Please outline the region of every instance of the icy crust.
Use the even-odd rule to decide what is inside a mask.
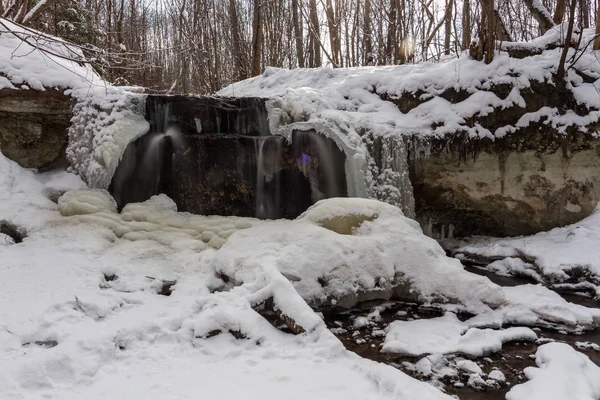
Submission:
[[[134,241],[139,240],[149,240],[178,249],[188,248],[192,250],[199,251],[209,248],[219,249],[234,232],[240,229],[246,229],[262,221],[248,218],[210,216],[202,216],[185,213],[178,213],[175,203],[165,195],[157,195],[142,203],[132,203],[125,206],[120,213],[116,213],[116,205],[114,200],[106,190],[98,189],[83,189],[68,192],[58,200],[59,210],[63,216],[70,216],[82,222],[94,223],[110,229],[116,237]]]
[[[73,110],[69,132],[69,140],[66,154],[73,171],[79,175],[93,188],[108,189],[110,183],[127,145],[149,131],[149,124],[145,118],[145,96],[135,92],[138,88],[114,87],[108,87],[104,90],[76,90],[71,93],[78,100]]]
[[[530,381],[514,386],[506,395],[506,400],[594,400],[600,398],[600,368],[591,361],[588,356],[578,352],[568,345],[561,343],[549,343],[539,347],[536,353],[536,367],[529,367],[524,370],[525,375]]]
[[[591,215],[579,222],[568,226],[526,237],[495,239],[467,246],[458,250],[468,256],[474,256],[505,261],[495,263],[489,266],[495,270],[499,269],[506,273],[519,274],[530,276],[548,284],[570,283],[576,288],[595,291],[596,295],[600,297],[600,249],[598,245],[600,241],[600,209],[596,209]],[[523,260],[520,264],[516,259]]]
[[[106,84],[86,61],[81,50],[57,37],[50,36],[34,30],[20,26],[4,18],[0,18],[0,88],[45,90],[51,88],[73,89],[95,87],[104,87]]]
[[[429,354],[462,354],[474,357],[480,357],[501,350],[503,343],[514,341],[534,341],[538,337],[530,328],[516,327],[501,330],[470,328],[468,324],[459,320],[455,314],[447,312],[444,316],[430,319],[409,321],[394,321],[388,327],[382,350],[383,352],[415,356],[421,356]]]
[[[248,281],[258,268],[274,268],[290,279],[301,296],[312,305],[331,304],[347,307],[365,299],[398,297],[427,302],[455,302],[475,312],[498,306],[505,301],[502,289],[487,279],[465,272],[459,261],[447,257],[436,241],[424,235],[416,222],[403,216],[398,208],[375,200],[343,198],[321,200],[295,221],[278,221],[256,225],[247,230],[237,232],[217,253],[214,260],[214,269],[238,281]]]

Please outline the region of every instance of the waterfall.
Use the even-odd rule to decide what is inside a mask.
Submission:
[[[281,164],[283,156],[283,152],[284,138],[279,136],[260,136],[255,139],[256,171],[255,212],[255,218],[266,219],[276,219],[282,217],[281,200]]]
[[[149,132],[128,145],[112,180],[110,190],[120,208],[128,203],[144,201],[156,194],[164,193],[174,200],[180,211],[209,215],[231,215],[253,217],[264,219],[295,218],[317,201],[326,198],[354,195],[355,191],[350,191],[347,176],[353,176],[352,182],[364,181],[364,174],[348,175],[346,170],[350,164],[358,172],[357,154],[352,153],[351,161],[334,136],[323,135],[317,130],[294,130],[288,135],[271,134],[270,116],[265,109],[264,99],[234,99],[207,97],[165,96],[148,96],[145,104],[146,118],[150,123]]]
[[[336,164],[334,154],[335,150],[340,151],[332,141],[314,131],[297,131],[292,133],[292,144],[294,157],[297,167],[309,181],[311,188],[312,201],[315,202],[324,198],[339,197],[344,197],[348,195],[345,183],[346,179],[343,165]]]

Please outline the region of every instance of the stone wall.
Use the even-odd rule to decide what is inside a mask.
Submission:
[[[41,170],[50,168],[64,157],[64,151],[68,140],[67,131],[71,116],[70,97],[64,95],[62,90],[49,89],[45,91],[29,90],[0,89],[0,149],[5,156],[15,161],[25,168],[37,168]]]

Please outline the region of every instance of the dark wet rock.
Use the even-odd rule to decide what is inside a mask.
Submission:
[[[5,156],[26,168],[36,168],[42,170],[47,170],[52,168],[63,160],[68,138],[67,131],[70,123],[71,113],[70,97],[64,95],[62,91],[49,89],[45,91],[28,90],[0,89],[0,147]]]
[[[11,223],[0,219],[0,233],[5,234],[13,240],[13,243],[21,243],[26,236],[26,233],[24,229],[14,225]]]
[[[166,280],[162,281],[157,292],[160,295],[166,296],[170,296],[172,293],[172,288],[176,283],[176,281]]]
[[[372,301],[358,304],[350,309],[331,308],[321,309],[325,322],[330,331],[337,336],[346,348],[362,357],[387,364],[399,369],[415,378],[443,388],[446,393],[457,396],[462,400],[503,400],[507,392],[514,386],[527,380],[523,372],[525,368],[535,366],[535,354],[539,346],[552,341],[558,341],[568,343],[589,357],[595,364],[600,365],[600,353],[591,344],[600,343],[600,330],[589,331],[581,334],[561,333],[556,330],[534,328],[539,338],[536,342],[507,342],[502,347],[502,351],[471,359],[481,368],[483,374],[475,374],[461,370],[459,363],[467,358],[460,354],[434,355],[423,357],[414,357],[381,352],[386,328],[392,321],[436,318],[443,315],[443,311],[432,307],[424,307],[417,304],[397,301]],[[427,372],[417,366],[417,362],[425,358],[431,359],[431,371]],[[492,371],[500,371],[505,379],[499,381],[491,378]],[[459,319],[466,320],[471,316],[459,314]]]
[[[253,306],[254,310],[256,311],[273,325],[279,329],[288,333],[299,334],[306,332],[305,328],[297,323],[293,318],[287,315],[275,305],[275,303],[272,296],[261,303]]]
[[[42,340],[44,341],[39,341],[29,342],[23,343],[23,347],[28,347],[35,346],[48,349],[51,348],[56,347],[59,343],[55,340]]]

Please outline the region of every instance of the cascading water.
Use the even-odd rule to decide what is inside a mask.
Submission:
[[[313,202],[326,198],[347,196],[347,190],[345,186],[345,180],[344,165],[339,163],[339,157],[335,157],[336,152],[341,152],[333,142],[313,131],[295,131],[292,136],[292,144],[294,157],[297,167],[310,182],[312,198]]]
[[[281,165],[283,154],[283,147],[285,140],[282,136],[262,136],[255,139],[256,169],[255,212],[255,217],[261,219],[276,219],[283,217],[283,211],[281,207]]]
[[[148,96],[146,100],[146,118],[150,123],[150,132],[129,144],[113,178],[110,189],[120,208],[128,203],[144,201],[156,194],[164,193],[174,200],[180,211],[209,215],[232,215],[254,217],[264,219],[295,218],[321,198],[348,196],[345,169],[346,155],[331,139],[313,131],[292,131],[288,137],[271,134],[263,99],[235,99],[204,97],[165,96]]]

